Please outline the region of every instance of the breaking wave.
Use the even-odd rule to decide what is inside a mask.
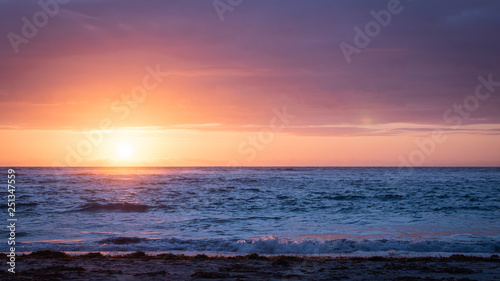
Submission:
[[[134,237],[117,237],[100,240],[93,243],[89,241],[78,243],[51,245],[51,250],[68,251],[141,251],[169,252],[174,251],[215,253],[219,252],[241,254],[253,253],[264,254],[304,254],[308,255],[315,254],[359,254],[387,252],[392,253],[413,253],[418,255],[425,256],[429,253],[469,253],[498,254],[500,250],[500,242],[494,241],[486,241],[479,243],[463,243],[440,241],[426,241],[380,240],[368,240],[358,241],[346,239],[340,239],[320,241],[316,240],[291,240],[270,236],[251,240],[205,239],[182,239],[176,238],[150,239]],[[46,245],[42,242],[23,243],[22,247],[24,251],[43,250]]]

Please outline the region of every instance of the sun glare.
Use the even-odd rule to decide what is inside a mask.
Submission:
[[[119,144],[116,148],[116,153],[119,159],[123,160],[127,160],[130,159],[133,151],[132,148],[129,144],[123,143],[121,144]]]

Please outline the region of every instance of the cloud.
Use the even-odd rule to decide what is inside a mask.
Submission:
[[[2,126],[52,128],[64,126],[87,127],[112,114],[109,108],[110,103],[140,83],[146,66],[159,64],[173,74],[124,122],[124,126],[170,126],[184,124],[217,123],[229,128],[247,125],[260,126],[267,123],[273,108],[285,105],[299,117],[296,125],[305,127],[295,132],[302,134],[359,134],[358,127],[368,120],[370,124],[404,123],[444,125],[442,115],[447,109],[473,93],[477,83],[477,76],[491,73],[500,81],[500,38],[495,35],[500,22],[498,1],[412,1],[400,1],[405,9],[390,22],[362,53],[355,55],[351,64],[347,64],[338,46],[340,42],[353,42],[355,25],[362,27],[373,18],[368,12],[384,9],[388,1],[246,1],[220,21],[210,1],[90,1],[82,0],[69,2],[28,44],[21,45],[19,54],[15,55],[6,37],[0,41],[0,103]],[[1,1],[0,6],[0,34],[20,33],[23,16],[30,17],[40,9],[35,2]],[[482,104],[467,124],[499,124],[500,100],[496,94]],[[352,126],[351,130],[324,128],[328,124]],[[56,107],[46,104],[61,104]]]

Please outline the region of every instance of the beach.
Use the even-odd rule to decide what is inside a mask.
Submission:
[[[208,256],[201,254],[195,256],[168,254],[147,255],[142,252],[111,256],[94,253],[78,255],[68,255],[62,252],[46,251],[39,251],[20,256],[16,264],[16,273],[2,272],[0,276],[2,280],[317,280],[479,280],[500,280],[500,260],[497,254],[487,257],[478,257],[462,255],[454,255],[447,257],[416,257],[412,258],[394,257],[324,257],[278,256],[265,256],[256,254],[229,256]]]

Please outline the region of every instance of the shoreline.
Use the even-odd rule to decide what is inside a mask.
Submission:
[[[4,270],[0,274],[1,280],[157,280],[316,280],[482,280],[493,280],[500,277],[500,259],[498,255],[488,257],[472,256],[457,254],[446,257],[384,257],[380,256],[364,257],[332,257],[287,255],[267,256],[255,254],[227,256],[211,256],[200,254],[193,256],[169,253],[152,255],[139,252],[122,255],[103,255],[97,252],[77,255],[71,255],[61,252],[46,250],[16,256],[16,273],[11,273]],[[0,254],[6,260],[6,254]]]
[[[148,256],[155,256],[165,254],[171,254],[179,256],[185,256],[190,257],[200,255],[205,255],[209,257],[227,257],[246,256],[252,254],[257,254],[265,257],[288,256],[294,256],[304,258],[313,258],[317,257],[324,258],[368,258],[372,257],[403,258],[445,258],[457,255],[484,258],[490,258],[491,256],[500,255],[500,253],[450,252],[398,252],[392,253],[388,251],[377,251],[367,252],[361,251],[350,253],[266,253],[244,252],[218,252],[212,251],[208,252],[202,251],[138,251],[143,252]],[[102,255],[106,257],[113,257],[124,256],[138,252],[137,250],[123,251],[59,251],[47,250],[53,252],[60,252],[70,256],[82,256],[88,254],[100,253]],[[28,256],[32,253],[41,251],[35,251],[31,252],[16,252],[16,256]],[[10,253],[8,252],[0,252],[0,256]]]

